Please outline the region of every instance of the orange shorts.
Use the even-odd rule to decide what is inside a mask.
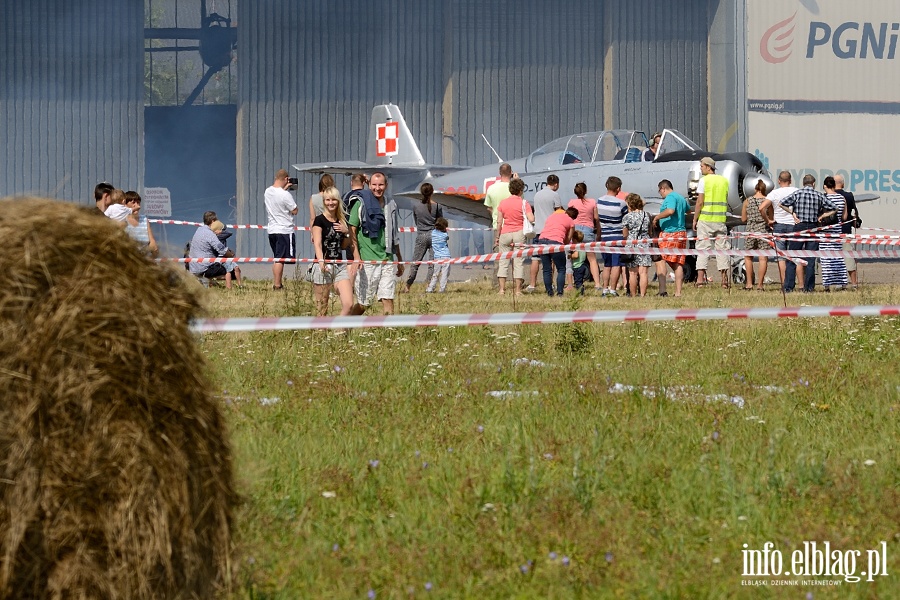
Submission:
[[[687,247],[687,235],[686,231],[681,231],[670,233],[664,232],[660,233],[658,245],[661,250],[670,249],[683,249]],[[663,252],[662,259],[668,263],[681,265],[685,264],[686,255],[668,255]]]

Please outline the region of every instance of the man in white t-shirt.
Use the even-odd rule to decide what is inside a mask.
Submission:
[[[293,217],[298,213],[298,208],[292,196],[288,191],[292,186],[288,171],[280,168],[276,173],[274,183],[265,190],[264,199],[268,220],[267,226],[269,242],[276,259],[294,259],[296,254]],[[282,279],[284,266],[284,262],[274,262],[273,267],[273,290],[279,290],[283,289]]]
[[[784,170],[779,173],[778,182],[779,187],[775,188],[760,205],[760,212],[766,214],[770,205],[774,207],[774,227],[776,251],[783,251],[787,249],[785,237],[778,237],[782,235],[792,233],[794,229],[795,221],[794,215],[782,208],[780,202],[799,189],[792,186],[792,177],[790,171]],[[776,256],[782,283],[785,279],[786,263],[782,257]],[[802,281],[802,270],[800,276]]]

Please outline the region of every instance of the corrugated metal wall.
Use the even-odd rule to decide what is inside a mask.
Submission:
[[[650,131],[669,125],[705,144],[707,104],[706,72],[707,0],[672,3],[584,0],[556,3],[534,0],[449,0],[439,3],[410,0],[348,0],[338,3],[309,3],[301,10],[285,0],[262,0],[238,3],[239,43],[238,212],[241,222],[265,223],[265,213],[261,198],[276,169],[298,162],[364,159],[369,115],[374,104],[393,102],[400,106],[427,162],[478,165],[496,161],[481,137],[482,132],[505,159],[524,155],[545,142],[570,132],[629,126]],[[267,256],[269,251],[263,234],[240,231],[237,250],[245,256]],[[306,201],[316,185],[317,177],[302,177],[298,200],[302,222],[306,222]],[[604,74],[611,95],[604,99]]]
[[[371,106],[390,101],[398,103],[427,161],[477,165],[495,161],[481,137],[482,132],[505,158],[514,158],[567,131],[600,127],[603,46],[598,36],[600,13],[597,3],[582,1],[558,10],[549,20],[545,3],[533,0],[518,3],[513,13],[508,2],[459,0],[442,3],[424,3],[411,0],[349,1],[339,7],[316,5],[299,15],[280,0],[239,4],[240,23],[280,23],[279,28],[242,28],[239,34],[240,137],[258,140],[261,144],[239,144],[239,211],[242,219],[257,223],[266,221],[260,197],[277,167],[293,163],[341,159],[364,159]],[[268,252],[262,237],[248,232],[239,250],[247,255]],[[298,198],[305,199],[315,186],[316,177],[303,178]]]
[[[644,130],[648,135],[665,127],[679,129],[703,147],[707,141],[707,72],[708,0],[686,0],[682,2],[666,2],[615,0],[606,3],[607,29],[609,36],[611,68],[607,74],[612,93],[608,129],[620,128]]]
[[[136,189],[143,184],[143,0],[93,0],[89,1],[33,0],[4,0],[0,5],[0,195],[34,194],[92,204],[94,184],[104,179],[126,189]]]

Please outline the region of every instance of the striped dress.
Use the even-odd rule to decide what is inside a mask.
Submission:
[[[824,287],[836,286],[845,287],[848,283],[848,275],[844,257],[838,258],[820,258],[821,264],[822,282]],[[838,223],[822,231],[822,233],[833,234],[841,234],[842,230],[840,223],[844,211],[845,199],[841,194],[829,193],[826,197],[837,207]],[[820,242],[819,249],[841,251],[843,242],[839,239],[828,239]]]

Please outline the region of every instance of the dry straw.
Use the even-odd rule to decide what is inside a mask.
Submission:
[[[0,274],[0,496],[0,598],[211,598],[229,586],[232,514],[236,501],[224,420],[204,376],[206,368],[186,324],[198,311],[198,301],[178,274],[150,262],[118,226],[93,210],[47,200],[23,199],[0,201]]]

